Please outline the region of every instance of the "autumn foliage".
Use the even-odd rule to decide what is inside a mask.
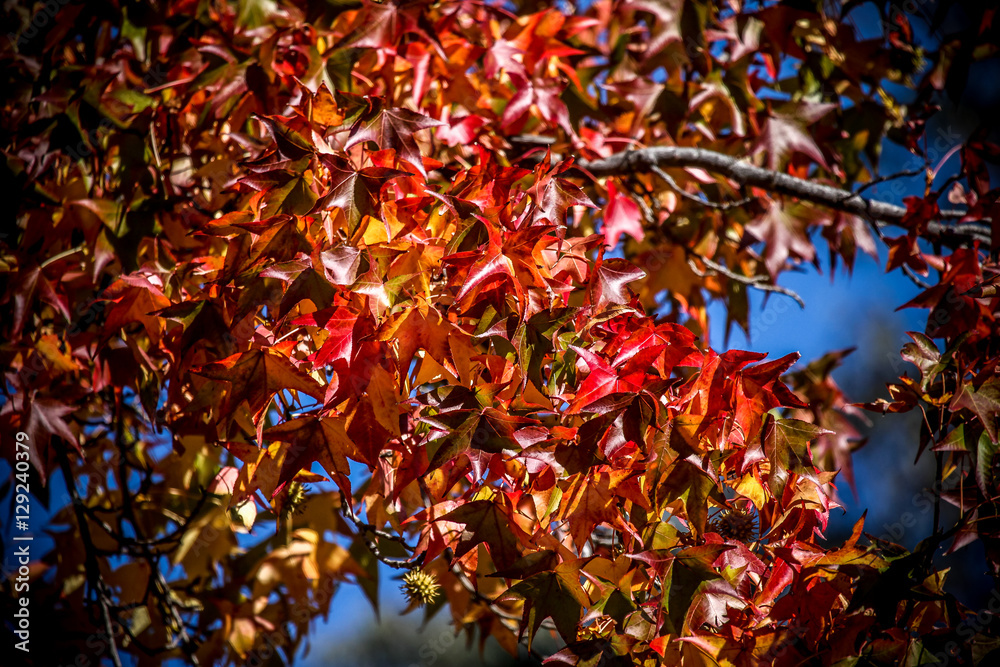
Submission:
[[[338,587],[358,584],[374,603],[379,586],[404,584],[414,605],[452,616],[458,629],[512,652],[552,632],[563,647],[547,661],[575,665],[805,665],[988,664],[1000,638],[947,590],[935,553],[982,540],[991,573],[1000,567],[996,262],[1000,208],[989,170],[1000,151],[983,132],[956,146],[962,166],[901,208],[860,215],[828,198],[682,159],[714,154],[804,183],[851,191],[875,179],[883,140],[904,145],[924,164],[927,119],[970,61],[988,56],[1000,22],[984,20],[935,50],[918,45],[905,11],[867,4],[881,24],[863,38],[846,7],[819,2],[749,4],[638,0],[592,2],[243,2],[123,1],[11,7],[9,23],[27,26],[2,46],[4,179],[19,192],[3,212],[0,430],[6,459],[31,461],[21,481],[49,511],[50,550],[37,552],[31,572],[35,664],[110,663],[286,664],[292,661],[316,620],[335,613]],[[852,266],[859,251],[876,255],[886,245],[889,271],[905,271],[925,287],[909,306],[929,309],[928,327],[901,351],[908,370],[869,411],[923,411],[919,451],[938,460],[938,498],[961,507],[956,525],[938,525],[913,553],[866,535],[862,517],[845,543],[824,539],[838,497],[853,483],[850,455],[863,441],[852,420],[861,413],[830,377],[843,352],[812,362],[707,346],[708,303],[723,303],[728,325],[751,330],[750,290],[790,299],[779,276],[802,263]],[[701,149],[676,159],[642,151],[655,147]],[[10,576],[3,585],[5,623],[15,608]],[[14,446],[17,431],[29,436],[26,455]]]

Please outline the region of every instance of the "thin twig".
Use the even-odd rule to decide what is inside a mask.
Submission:
[[[115,532],[108,531],[110,535],[114,536],[121,550],[131,553],[145,560],[153,574],[150,581],[155,583],[159,603],[163,612],[172,619],[183,650],[191,664],[195,665],[199,664],[196,654],[197,646],[186,630],[180,612],[171,596],[171,589],[159,565],[160,554],[153,550],[156,541],[147,540],[143,535],[140,523],[137,519],[131,493],[128,487],[128,450],[134,448],[134,443],[127,443],[125,419],[122,413],[123,407],[117,395],[115,399],[114,418],[116,423],[115,436],[115,443],[118,459],[118,486],[122,496],[123,506],[118,522],[119,530]],[[187,526],[199,512],[208,494],[202,490],[202,496],[197,505],[195,510],[182,525],[185,533]],[[129,522],[136,534],[136,538],[130,538],[125,535],[124,526],[125,519]]]
[[[908,170],[893,173],[893,174],[878,177],[862,185],[855,193],[859,195],[866,191],[868,189],[891,180],[895,180],[900,178],[917,176],[925,172],[925,168]]]
[[[688,265],[697,276],[703,278],[707,276],[707,272],[700,271],[694,260],[696,256],[701,261],[711,270],[721,274],[730,279],[745,285],[762,291],[782,294],[794,299],[801,308],[805,309],[805,301],[795,292],[785,287],[766,282],[767,276],[745,276],[734,272],[726,267],[703,256],[691,253],[688,258]]]
[[[161,599],[169,614],[176,628],[176,631],[180,638],[182,647],[187,657],[191,664],[196,666],[200,665],[196,655],[197,646],[188,633],[180,613],[170,595],[170,588],[162,572],[159,567],[154,567],[155,580],[160,592]]]
[[[101,611],[102,623],[109,642],[110,658],[114,667],[122,667],[122,664],[113,630],[108,590],[101,576],[93,541],[87,517],[84,510],[85,506],[79,494],[66,451],[61,449],[58,458],[67,489],[70,494],[76,518],[84,548],[85,562],[85,570],[89,588],[95,592]]]
[[[354,512],[341,491],[341,499],[345,515],[358,528],[367,532],[372,533],[383,539],[394,541],[399,543],[412,552],[415,548],[408,544],[402,536],[397,535],[378,529],[374,526],[361,520]]]
[[[901,265],[902,272],[918,287],[925,290],[930,288],[931,286],[920,278],[913,269],[905,263]],[[881,241],[888,247],[888,243],[882,230],[876,222],[867,216],[860,216],[867,221]]]
[[[482,594],[464,572],[458,563],[455,563],[450,566],[451,573],[455,575],[459,582],[474,599],[487,605],[494,614],[501,618],[520,622],[521,616],[513,614],[502,609],[491,599]],[[448,561],[452,561],[454,557],[454,552],[449,548],[442,554]]]
[[[646,201],[644,196],[639,196],[634,199],[640,208],[646,221],[651,227],[655,227],[658,221],[657,217]],[[651,196],[651,200],[655,202],[655,198]]]
[[[155,123],[151,121],[149,128],[150,139],[151,141],[151,146],[155,162],[158,169],[162,168],[155,131]]]
[[[453,563],[449,568],[462,586],[474,600],[485,604],[507,629],[516,635],[519,635],[521,616],[508,612],[497,605],[495,601],[482,594],[464,572],[458,563]],[[545,658],[537,650],[527,644],[524,638],[519,638],[519,642],[524,646],[532,657],[542,663]],[[448,547],[443,554],[444,558],[451,562],[455,553]],[[547,620],[540,625],[546,627]]]
[[[406,569],[410,570],[420,567],[423,563],[424,554],[420,554],[416,559],[399,558],[386,556],[381,553],[377,541],[372,536],[396,542],[409,551],[414,551],[414,547],[408,544],[402,536],[392,534],[378,529],[373,525],[365,522],[355,515],[345,495],[341,492],[341,503],[344,514],[356,528],[370,551],[378,560],[386,565],[395,569]]]
[[[905,275],[918,287],[925,290],[930,289],[931,285],[920,278],[912,268],[905,264],[904,263],[901,267]]]
[[[941,493],[935,493],[935,499],[933,517],[934,535],[940,533],[940,516],[941,504],[940,506],[941,497]],[[943,452],[935,452],[935,484],[938,485],[942,484]]]
[[[728,202],[715,202],[710,200],[706,197],[699,197],[688,192],[679,186],[674,179],[657,165],[652,165],[651,171],[665,181],[672,190],[683,198],[687,199],[703,206],[723,211],[741,207],[753,201],[754,197],[746,197],[739,200]]]

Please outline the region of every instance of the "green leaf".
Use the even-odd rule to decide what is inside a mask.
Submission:
[[[568,642],[575,640],[577,628],[584,607],[589,606],[589,599],[580,584],[579,564],[574,562],[560,564],[552,571],[538,574],[511,587],[501,598],[518,597],[525,600],[523,622],[528,628],[528,647],[532,645],[536,632],[544,619],[551,617],[563,639]]]
[[[698,457],[693,457],[680,461],[674,467],[663,486],[667,492],[665,499],[666,502],[679,498],[683,501],[688,521],[691,529],[696,535],[704,534],[707,517],[707,501],[713,490],[716,490],[716,485],[711,476],[694,463],[693,459]]]
[[[993,377],[985,382],[976,390],[969,384],[962,384],[949,405],[951,410],[966,408],[976,415],[988,433],[990,440],[995,442],[999,439],[996,421],[997,416],[1000,411],[1000,378]]]
[[[769,416],[765,422],[763,429],[763,438],[764,450],[771,467],[768,477],[768,485],[776,498],[781,499],[790,474],[794,473],[817,482],[809,450],[809,442],[820,435],[833,432],[813,424],[795,419],[779,419]]]
[[[985,497],[990,498],[994,492],[994,459],[1000,447],[1000,443],[990,437],[986,431],[980,435],[977,446],[976,477],[977,483]]]
[[[404,108],[386,108],[378,105],[373,115],[358,123],[352,128],[351,135],[344,147],[346,151],[360,143],[371,141],[382,149],[394,149],[399,157],[410,163],[422,173],[426,175],[419,149],[413,137],[414,132],[442,125],[442,122]]]
[[[480,543],[485,543],[489,550],[490,555],[498,569],[512,566],[520,558],[519,541],[511,529],[513,522],[506,510],[493,500],[478,500],[463,505],[443,516],[439,519],[465,524],[466,528],[455,549],[455,559],[460,558]]]
[[[959,424],[956,428],[951,431],[948,435],[932,448],[932,451],[969,451],[965,439],[965,431],[964,424]]]
[[[931,339],[922,333],[914,332],[907,332],[914,342],[905,344],[901,351],[901,357],[917,366],[921,374],[921,390],[926,392],[928,387],[942,370],[946,369],[946,365],[941,363],[941,355],[937,347]]]
[[[683,633],[686,618],[694,598],[698,593],[700,586],[705,582],[714,579],[721,579],[703,568],[693,568],[679,560],[673,560],[670,565],[663,584],[667,594],[663,596],[662,603],[667,612],[662,630],[670,634],[679,635]]]

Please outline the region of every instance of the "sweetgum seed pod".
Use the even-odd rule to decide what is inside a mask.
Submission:
[[[432,604],[439,594],[440,587],[435,577],[418,569],[414,569],[407,573],[403,579],[403,584],[401,588],[410,603],[416,602],[419,605]]]

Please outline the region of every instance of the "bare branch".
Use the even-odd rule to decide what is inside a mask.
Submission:
[[[730,279],[753,288],[763,291],[779,293],[788,296],[797,302],[801,308],[805,309],[805,302],[797,293],[789,289],[775,284],[764,282],[767,278],[763,276],[745,276],[734,272],[722,265],[700,255],[692,254],[688,258],[688,265],[698,277],[706,277],[707,273],[700,270],[694,262],[695,256],[704,263],[710,270],[721,274]]]
[[[902,178],[913,177],[925,172],[926,168],[921,169],[907,170],[893,173],[888,175],[878,177],[862,185],[855,193],[859,195],[868,189],[889,181],[896,180]]]
[[[423,553],[415,559],[389,557],[381,553],[377,542],[376,537],[396,542],[409,551],[413,551],[413,547],[408,544],[402,536],[396,535],[380,530],[356,516],[345,494],[340,492],[343,515],[350,520],[364,540],[367,547],[376,558],[386,565],[395,569],[407,569],[412,570],[423,565]]]
[[[669,167],[682,168],[698,168],[725,176],[744,186],[758,187],[773,193],[788,195],[833,209],[875,220],[880,224],[899,225],[906,213],[906,208],[894,204],[866,198],[856,193],[755,166],[735,157],[704,149],[685,147],[650,147],[618,153],[608,158],[593,160],[580,160],[577,164],[580,170],[596,176],[620,175]],[[947,224],[939,221],[928,222],[927,237],[954,245],[966,244],[974,240],[988,244],[990,240],[990,229],[982,224],[970,223]],[[942,210],[939,217],[943,220],[957,220],[965,217],[966,212],[959,210]]]
[[[498,606],[495,601],[482,594],[475,585],[469,578],[458,563],[449,565],[449,569],[466,591],[476,600],[485,604],[496,615],[502,619],[517,621],[521,619],[520,615],[513,614]],[[454,557],[454,553],[450,548],[446,548],[444,555],[446,560],[451,561]]]
[[[905,275],[918,287],[925,290],[930,289],[931,285],[921,279],[912,268],[904,264],[901,267]]]
[[[679,186],[674,179],[657,165],[652,165],[651,171],[665,181],[672,190],[680,196],[696,203],[700,205],[719,210],[727,210],[743,206],[753,201],[753,197],[746,197],[739,200],[728,202],[714,202],[704,198],[698,197],[688,192]]]
[[[113,631],[111,607],[111,595],[101,575],[94,544],[85,510],[85,505],[79,494],[69,460],[67,451],[59,451],[59,463],[70,495],[84,550],[86,579],[89,587],[95,594],[99,605],[102,624],[109,643],[109,657],[114,667],[122,667],[116,639]]]
[[[931,286],[920,278],[912,268],[905,264],[901,264],[901,268],[904,274],[918,287],[925,290],[930,288]],[[870,218],[865,217],[866,222],[869,224],[881,241],[888,246],[888,243],[881,228],[875,221]]]

